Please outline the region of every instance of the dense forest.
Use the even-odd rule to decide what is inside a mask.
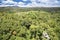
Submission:
[[[7,8],[3,7],[1,8],[0,9],[0,40],[60,40],[60,8],[59,7],[55,8],[26,8],[12,7],[5,7]]]

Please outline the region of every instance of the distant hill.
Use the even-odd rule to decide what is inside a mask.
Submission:
[[[17,7],[13,6],[15,7],[0,7],[0,12],[4,12],[2,11],[7,12],[7,11],[12,12],[20,12],[29,11],[33,11],[31,10],[36,11],[40,11],[41,10],[49,12],[57,12],[58,11],[59,13],[60,7]]]

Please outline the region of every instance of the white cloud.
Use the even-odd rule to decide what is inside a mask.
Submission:
[[[11,0],[5,0],[7,1],[2,1],[3,4],[16,4],[18,3]]]
[[[29,1],[27,0],[22,0],[25,1]]]
[[[55,5],[59,3],[57,0],[31,0],[32,3],[31,4],[27,4],[32,6],[35,7],[51,7],[58,6],[60,5]],[[41,3],[37,3],[37,1],[39,2]],[[45,3],[45,4],[44,5],[44,3]],[[54,4],[54,5],[53,6],[53,4]]]
[[[55,0],[30,0],[31,2],[32,3],[27,3],[29,4],[25,5],[25,2],[17,2],[19,3],[12,1],[14,0],[9,0],[5,1],[4,0],[2,1],[2,5],[0,5],[1,6],[13,6],[26,7],[55,7],[60,6],[60,5],[56,5],[59,4],[59,1]],[[5,5],[7,4],[14,4],[12,5]],[[25,1],[29,1],[27,0],[22,0]],[[41,2],[39,3],[36,2]],[[44,3],[45,3],[45,4],[44,5]],[[54,5],[53,6],[53,4],[54,4]]]
[[[24,5],[26,3],[22,2],[20,2],[16,5]]]
[[[0,7],[4,7],[11,6],[16,6],[14,5],[0,5]]]
[[[48,2],[50,0],[39,0],[37,1],[44,2]]]

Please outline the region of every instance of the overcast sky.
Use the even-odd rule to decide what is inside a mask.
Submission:
[[[60,0],[0,0],[0,7],[10,6],[14,6],[25,7],[60,7]]]

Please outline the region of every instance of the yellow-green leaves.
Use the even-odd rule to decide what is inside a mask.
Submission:
[[[60,38],[60,13],[58,14],[57,13],[54,13],[53,14],[51,12],[46,12],[46,11],[26,11],[26,12],[16,12],[16,13],[11,13],[11,11],[10,12],[6,12],[6,13],[5,12],[2,13],[2,12],[0,12],[0,40],[48,40],[45,37],[42,37],[43,36],[43,32],[46,31],[49,36],[51,40],[60,40],[59,38]],[[11,13],[11,14],[10,13]]]
[[[32,29],[38,28],[40,26],[32,25],[29,27]]]

